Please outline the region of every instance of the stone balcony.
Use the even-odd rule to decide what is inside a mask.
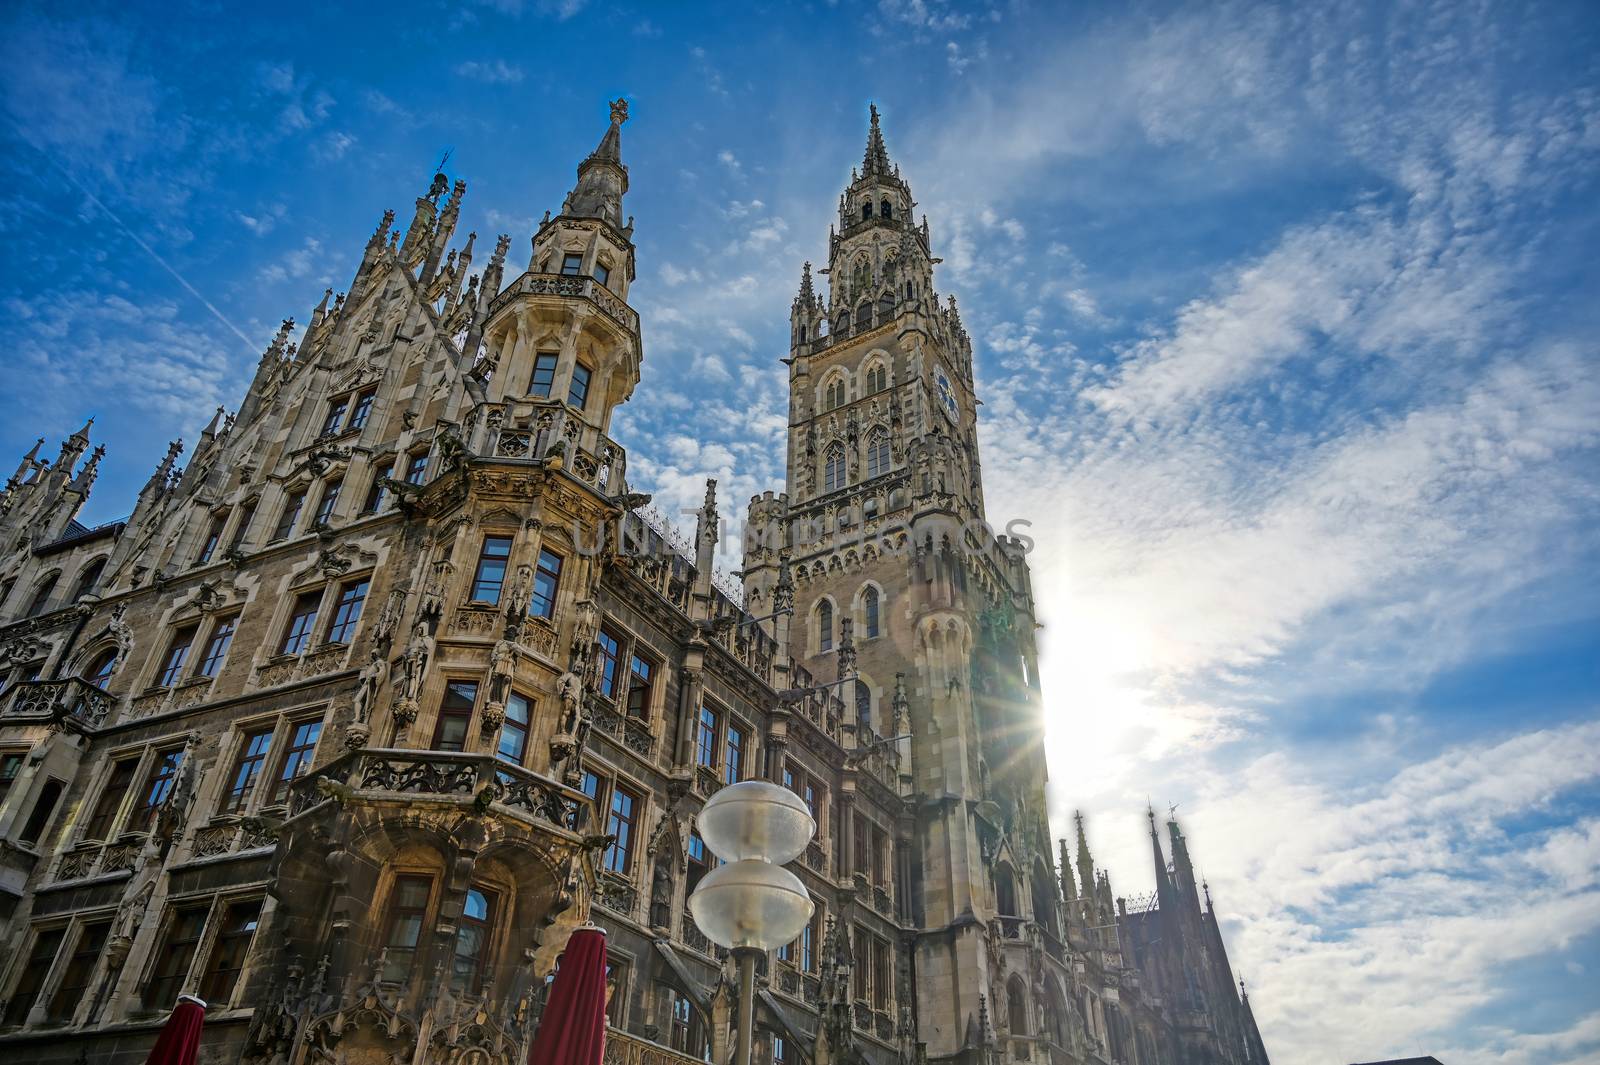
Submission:
[[[470,805],[481,811],[493,810],[528,825],[555,828],[574,834],[583,830],[589,820],[590,800],[584,793],[487,754],[380,748],[369,748],[349,752],[304,776],[294,784],[288,813],[290,822],[326,804],[377,804],[399,802],[443,805]]]
[[[33,719],[52,724],[71,721],[83,728],[97,728],[106,720],[118,702],[117,697],[80,678],[20,682],[13,686],[3,704],[4,716]]]

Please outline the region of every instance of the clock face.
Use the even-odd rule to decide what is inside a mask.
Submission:
[[[940,406],[947,418],[954,422],[959,422],[959,409],[951,381],[942,366],[936,366],[934,376]]]

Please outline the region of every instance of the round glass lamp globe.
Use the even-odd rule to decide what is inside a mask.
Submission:
[[[815,907],[801,880],[788,870],[757,859],[747,859],[724,864],[706,874],[688,900],[688,907],[697,926],[710,940],[728,949],[747,948],[770,950],[794,940],[809,921]]]
[[[790,790],[769,782],[752,780],[733,784],[720,789],[707,800],[698,817],[699,832],[704,842],[718,857],[730,862],[758,858],[779,865],[793,861],[802,854],[815,833],[815,823],[803,801]]]

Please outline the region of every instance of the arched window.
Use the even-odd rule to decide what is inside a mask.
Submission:
[[[863,591],[863,630],[866,638],[875,638],[880,635],[880,611],[879,594],[876,588],[869,586]]]
[[[873,306],[869,299],[859,304],[856,310],[856,325],[858,331],[866,330],[873,327]]]
[[[849,333],[850,327],[850,315],[847,310],[841,312],[837,319],[833,334],[837,336],[843,336]]]
[[[106,558],[102,557],[93,561],[81,572],[74,590],[73,602],[80,600],[95,588],[106,565]]]
[[[1026,987],[1018,976],[1013,975],[1007,983],[1008,1026],[1012,1037],[1029,1035],[1026,1005]]]
[[[855,707],[857,720],[860,727],[871,730],[872,726],[872,692],[870,686],[858,678],[855,684]]]
[[[887,373],[886,366],[880,362],[870,368],[867,375],[867,393],[872,394],[884,390],[887,386]]]
[[[41,581],[33,595],[23,617],[32,618],[43,613],[50,599],[59,580],[60,574],[58,570]]]
[[[878,310],[878,320],[883,323],[893,320],[894,312],[895,302],[891,294],[886,292],[880,298]]]
[[[674,1050],[698,1060],[711,1061],[711,1048],[708,1030],[699,1010],[688,996],[675,988],[669,988],[669,1021],[668,1044]]]
[[[118,653],[115,648],[107,648],[91,660],[90,664],[80,676],[84,679],[98,687],[105,689],[115,669]]]
[[[994,875],[997,909],[1002,916],[1018,916],[1018,911],[1013,873],[1008,865],[1002,864],[995,868]]]
[[[861,209],[861,216],[862,220],[869,220],[872,216],[872,206],[870,201],[863,203]]]
[[[1059,936],[1055,901],[1055,892],[1052,886],[1051,878],[1043,862],[1036,861],[1031,879],[1031,889],[1035,921],[1042,926],[1053,936]]]
[[[832,650],[833,646],[833,609],[831,601],[824,599],[819,602],[817,608],[818,640],[818,649],[820,653]]]
[[[890,472],[891,458],[889,436],[885,430],[879,429],[870,434],[867,450],[867,477],[874,478]]]
[[[824,493],[830,493],[846,487],[847,481],[844,450],[842,445],[836,444],[829,448],[825,456],[824,465],[823,487]]]
[[[909,279],[905,282],[905,298],[910,301],[914,296],[913,282]]]
[[[891,202],[887,200],[883,200],[880,204],[880,216],[885,219],[893,219],[893,207]]]
[[[1059,985],[1053,976],[1046,976],[1045,996],[1041,1006],[1042,1012],[1040,1034],[1048,1038],[1060,1047],[1068,1046],[1062,997]]]
[[[825,393],[825,409],[830,411],[843,405],[846,400],[845,382],[843,376],[835,376],[827,385]]]
[[[798,337],[799,342],[803,344],[807,341],[807,327],[803,324],[799,326]]]

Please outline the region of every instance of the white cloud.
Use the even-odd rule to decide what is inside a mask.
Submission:
[[[518,84],[524,80],[525,74],[521,68],[498,58],[488,61],[466,61],[459,64],[454,68],[458,76],[488,84]]]

